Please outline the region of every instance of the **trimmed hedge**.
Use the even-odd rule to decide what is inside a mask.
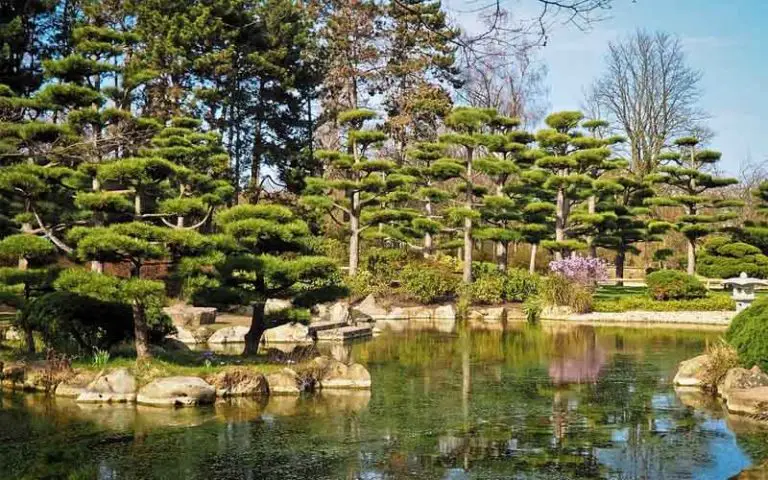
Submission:
[[[707,295],[707,289],[697,278],[680,271],[672,270],[661,270],[649,274],[646,278],[649,295],[656,300],[673,300],[702,298]]]
[[[697,260],[697,270],[699,274],[713,278],[724,278],[737,277],[741,272],[745,272],[750,276],[758,278],[768,278],[768,256],[764,255],[758,247],[742,242],[733,242],[724,237],[715,237],[706,243]]]
[[[709,296],[697,299],[669,300],[660,301],[640,296],[634,296],[624,297],[612,300],[595,300],[593,304],[593,311],[598,312],[654,311],[662,312],[665,311],[726,311],[735,309],[735,303],[729,295],[725,294],[710,294]]]
[[[739,313],[732,321],[725,335],[726,341],[735,348],[738,354],[740,363],[747,368],[757,365],[764,370],[768,370],[768,327],[768,297],[762,297],[754,301],[751,306]]]

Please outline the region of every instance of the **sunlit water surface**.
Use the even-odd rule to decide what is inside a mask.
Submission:
[[[273,397],[263,402],[248,400],[199,409],[172,410],[143,407],[81,406],[73,402],[34,395],[0,395],[0,478],[199,479],[357,479],[410,478],[429,479],[500,478],[543,479],[610,478],[622,479],[729,478],[768,459],[768,429],[759,423],[726,414],[719,403],[695,392],[675,392],[671,384],[677,362],[701,352],[718,334],[656,330],[596,329],[592,327],[521,329],[504,332],[466,332],[455,335],[420,333],[384,335],[341,353],[369,367],[373,382],[372,392],[328,393],[299,398]]]

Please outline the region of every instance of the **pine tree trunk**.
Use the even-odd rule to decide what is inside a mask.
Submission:
[[[245,336],[245,347],[243,355],[253,355],[257,354],[261,339],[266,328],[265,317],[265,301],[259,301],[252,305],[253,310],[250,328],[248,332]]]
[[[350,276],[356,275],[359,262],[359,236],[360,238],[359,219],[358,212],[353,209],[350,218],[350,228],[349,251],[349,268],[348,272]]]
[[[468,284],[472,282],[472,266],[473,250],[472,229],[472,218],[464,218],[464,230],[463,259],[464,263],[463,268],[463,282]],[[472,199],[472,159],[473,153],[471,149],[468,149],[467,156],[467,165],[466,169],[467,183],[467,189],[465,206],[470,212],[473,208]]]
[[[616,286],[623,286],[624,284],[623,280],[624,276],[625,259],[626,253],[623,247],[620,247],[616,255],[615,260],[615,264]]]
[[[499,241],[496,245],[496,251],[497,265],[499,270],[503,272],[507,271],[508,259],[508,243]]]
[[[472,225],[472,220],[469,218],[464,218],[464,235],[463,258],[464,265],[463,266],[463,283],[472,283],[472,273],[473,243],[471,235]]]
[[[32,328],[27,326],[23,329],[25,336],[25,343],[26,349],[28,353],[35,353],[36,351],[34,340],[33,332]]]
[[[695,252],[695,241],[691,239],[688,239],[687,252],[687,272],[690,276],[695,274],[695,265],[696,261]]]
[[[588,256],[591,258],[597,258],[597,253],[596,247],[594,244],[594,237],[590,234],[586,239],[588,247]],[[596,197],[593,195],[588,198],[588,214],[596,214]]]
[[[559,188],[557,192],[556,201],[556,212],[555,235],[555,239],[557,242],[561,242],[565,240],[565,193],[563,188]],[[563,256],[562,251],[558,249],[555,252],[555,260],[562,260]]]
[[[146,311],[144,305],[135,301],[133,303],[133,315],[135,338],[135,347],[138,360],[146,359],[151,357],[149,346],[148,326],[146,320]]]
[[[432,255],[433,245],[433,236],[429,233],[425,233],[424,238],[423,244],[424,248],[423,253],[424,258],[428,258]],[[432,216],[433,210],[431,201],[428,200],[425,205],[425,210],[427,218],[431,218]]]
[[[538,247],[538,244],[534,243],[535,244],[531,244],[531,248],[529,266],[529,273],[533,274],[534,272],[535,274],[536,259]]]

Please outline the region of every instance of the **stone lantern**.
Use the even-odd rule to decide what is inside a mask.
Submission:
[[[738,277],[730,278],[723,281],[723,286],[726,287],[731,286],[733,289],[732,297],[736,303],[736,311],[740,312],[748,307],[755,300],[755,287],[760,285],[764,286],[768,286],[768,282],[758,279],[749,277],[744,271]]]

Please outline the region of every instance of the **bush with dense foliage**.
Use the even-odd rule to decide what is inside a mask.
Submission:
[[[737,277],[741,272],[745,272],[750,276],[758,278],[768,278],[768,256],[764,255],[759,248],[749,244],[740,242],[733,242],[728,237],[717,236],[707,241],[699,256],[697,263],[697,272],[704,276],[712,278],[726,278]]]
[[[598,312],[654,311],[732,311],[735,307],[735,303],[729,295],[725,294],[711,294],[705,297],[693,299],[667,300],[657,300],[642,296],[630,296],[607,300],[595,300],[593,303],[593,311]]]
[[[493,273],[476,277],[472,284],[467,286],[472,303],[490,305],[504,302],[504,296],[506,277],[498,273]]]
[[[506,274],[504,284],[504,289],[503,296],[506,301],[513,302],[523,302],[532,296],[535,296],[539,290],[541,282],[541,278],[538,274],[533,274],[523,269],[510,269]]]
[[[46,294],[31,302],[20,315],[20,323],[39,333],[46,346],[62,353],[86,355],[92,354],[96,349],[107,350],[113,346],[134,336],[132,307],[124,303],[104,301],[88,296],[75,293],[59,291]],[[155,315],[148,319],[150,339],[157,342],[173,331],[173,327],[168,317],[164,315]]]
[[[440,264],[413,263],[406,266],[401,273],[400,280],[401,292],[408,298],[425,304],[429,304],[453,298],[456,294],[459,286],[459,279],[452,270]]]
[[[707,290],[703,283],[693,276],[680,271],[672,270],[661,270],[649,274],[646,278],[649,295],[656,300],[672,300],[702,298],[707,295]]]
[[[768,331],[768,297],[762,297],[753,302],[751,306],[747,308],[734,317],[725,335],[726,341],[737,350],[740,363],[747,368],[757,365],[764,371],[768,370]]]

